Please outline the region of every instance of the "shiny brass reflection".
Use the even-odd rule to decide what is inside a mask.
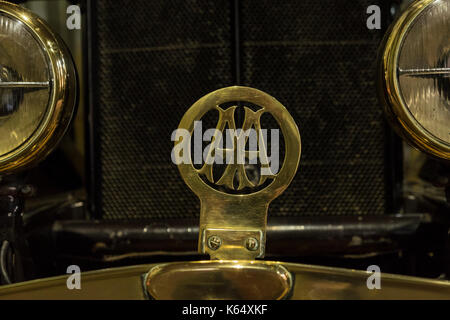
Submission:
[[[155,299],[170,300],[276,300],[285,298],[291,290],[293,280],[291,274],[281,265],[274,263],[267,263],[256,261],[201,261],[203,262],[177,263],[159,265],[151,269],[146,278],[145,283],[149,296]]]
[[[191,262],[167,264],[160,265],[156,264],[133,266],[86,272],[82,274],[82,290],[68,290],[66,284],[68,275],[29,281],[0,287],[0,300],[29,299],[60,300],[92,299],[97,300],[107,299],[122,300],[128,299],[143,300],[152,297],[165,298],[182,296],[182,292],[178,294],[174,290],[185,288],[184,293],[191,292],[192,296],[188,299],[215,297],[224,299],[238,294],[245,299],[248,295],[254,293],[251,288],[241,288],[245,285],[250,287],[255,285],[259,288],[258,282],[264,283],[264,278],[260,277],[252,282],[247,280],[236,269],[236,274],[225,280],[231,283],[240,278],[242,283],[236,285],[240,288],[237,292],[230,288],[225,288],[227,294],[198,292],[193,292],[193,288],[200,289],[201,283],[193,282],[189,285],[190,276],[183,279],[178,275],[176,270],[183,270],[196,269],[199,265],[203,264],[202,270],[205,275],[194,272],[186,271],[185,275],[197,275],[191,279],[204,280],[209,271],[207,266],[216,267],[220,261],[206,261],[204,262]],[[288,284],[289,280],[285,282],[275,276],[273,272],[257,271],[251,276],[250,281],[256,275],[268,274],[273,281],[268,287],[261,290],[272,289],[272,291],[258,293],[262,299],[272,297],[293,300],[416,300],[442,299],[450,300],[450,282],[381,273],[381,290],[374,289],[370,290],[367,286],[367,280],[370,274],[364,271],[360,271],[283,262],[253,261],[251,267],[255,266],[255,262],[275,266],[280,265],[287,270],[292,277],[293,282],[292,289],[283,296],[283,283]],[[142,278],[143,274],[147,275],[144,279],[156,280],[155,287],[148,290]],[[164,283],[168,285],[178,284],[178,287],[160,287]],[[219,277],[220,272],[215,272],[211,278]],[[206,285],[198,291],[209,290]],[[225,282],[223,277],[217,287],[221,288],[220,284]],[[149,278],[149,269],[155,273]],[[171,281],[172,275],[176,278],[178,282]],[[216,289],[212,283],[211,290]],[[232,265],[239,261],[231,261]],[[276,285],[278,280],[281,285]]]

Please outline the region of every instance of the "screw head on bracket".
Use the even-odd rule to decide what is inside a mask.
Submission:
[[[209,237],[207,242],[208,246],[211,250],[215,250],[219,249],[222,243],[222,241],[220,237],[214,235]]]
[[[248,238],[247,240],[246,238],[245,247],[250,251],[255,251],[259,248],[259,244],[257,239],[253,238]]]

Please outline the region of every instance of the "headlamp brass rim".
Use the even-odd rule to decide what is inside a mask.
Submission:
[[[75,68],[70,53],[63,41],[50,28],[46,22],[30,11],[20,6],[6,2],[0,0],[0,13],[9,17],[22,23],[38,42],[47,60],[49,71],[50,96],[46,111],[37,128],[32,135],[25,140],[18,148],[6,154],[0,156],[0,174],[9,174],[26,169],[34,165],[43,159],[55,148],[66,132],[75,113],[77,84]]]
[[[383,103],[386,115],[391,124],[398,134],[415,147],[424,152],[434,157],[450,161],[450,145],[434,135],[421,125],[419,121],[414,117],[404,100],[400,89],[398,63],[401,50],[403,44],[406,36],[417,19],[423,12],[431,6],[437,4],[437,0],[422,0],[411,5],[399,18],[391,27],[381,47],[381,58],[379,72],[380,74],[379,79],[381,86],[380,91],[380,96]]]

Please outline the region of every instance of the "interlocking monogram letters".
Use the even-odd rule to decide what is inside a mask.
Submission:
[[[225,110],[218,106],[215,106],[219,113],[219,118],[214,135],[211,141],[203,167],[196,172],[203,174],[211,183],[215,182],[213,176],[213,167],[214,159],[223,159],[223,155],[225,155],[227,167],[221,177],[215,184],[225,186],[234,190],[234,180],[237,174],[239,181],[239,185],[237,189],[241,190],[246,187],[253,187],[263,184],[268,178],[277,176],[272,171],[269,165],[266,147],[267,136],[261,128],[261,116],[265,110],[264,108],[254,111],[245,106],[245,116],[243,125],[241,129],[236,128],[234,115],[237,107],[233,106]],[[259,155],[261,166],[261,172],[260,179],[257,185],[256,185],[249,180],[245,169],[245,159],[248,158],[253,164]],[[232,138],[231,148],[222,149],[219,144],[227,123],[229,132]],[[255,140],[259,150],[254,150],[255,143],[250,142],[250,150],[246,151],[246,146],[248,142],[249,138]]]

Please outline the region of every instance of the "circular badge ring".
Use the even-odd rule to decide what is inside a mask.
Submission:
[[[184,129],[191,133],[194,131],[194,121],[198,121],[209,111],[214,109],[224,103],[237,101],[248,102],[264,108],[266,112],[273,116],[281,129],[285,143],[285,158],[280,170],[271,183],[263,189],[250,194],[230,194],[214,189],[202,180],[192,163],[188,164],[179,164],[178,167],[182,177],[185,182],[200,198],[212,196],[229,200],[234,197],[237,200],[242,197],[249,198],[256,201],[264,201],[268,203],[282,193],[288,186],[295,175],[299,164],[301,152],[301,140],[298,128],[294,120],[287,110],[281,103],[271,96],[259,90],[253,88],[240,86],[233,86],[220,89],[206,95],[193,104],[183,117],[179,125],[179,129]]]

